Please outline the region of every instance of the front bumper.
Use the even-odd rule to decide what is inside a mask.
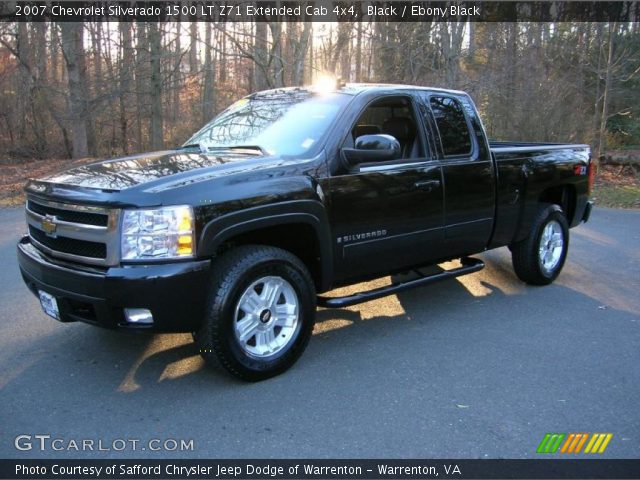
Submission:
[[[203,318],[210,265],[209,260],[115,267],[104,270],[78,268],[57,262],[45,256],[30,243],[29,236],[24,236],[17,245],[20,270],[27,287],[37,296],[40,289],[56,297],[60,312],[60,320],[64,322],[81,321],[109,328],[118,328],[132,330],[148,330],[160,332],[190,332],[198,330]],[[154,322],[150,325],[139,325],[126,322],[123,308],[144,308],[152,311]]]

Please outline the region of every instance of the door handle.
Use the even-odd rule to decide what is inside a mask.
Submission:
[[[432,191],[435,188],[439,187],[441,183],[440,180],[429,180],[425,181],[420,181],[415,183],[414,186],[417,188],[424,190],[428,192]]]

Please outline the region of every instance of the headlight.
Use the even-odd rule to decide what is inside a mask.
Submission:
[[[172,206],[162,208],[138,210],[124,210],[121,239],[121,260],[166,259],[194,256],[194,219],[192,207],[186,206]]]

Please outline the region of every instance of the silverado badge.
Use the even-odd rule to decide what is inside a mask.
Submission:
[[[47,215],[42,219],[41,225],[43,230],[48,236],[55,237],[56,229],[57,229],[56,218],[55,216]]]

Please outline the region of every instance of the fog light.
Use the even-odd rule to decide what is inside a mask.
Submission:
[[[153,323],[153,318],[152,314],[149,309],[137,308],[125,308],[124,312],[127,322],[131,323],[140,324],[144,324],[148,325]]]

